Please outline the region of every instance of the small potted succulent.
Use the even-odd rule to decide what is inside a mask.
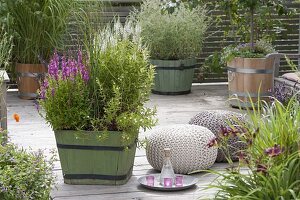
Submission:
[[[205,33],[209,26],[209,18],[206,8],[202,6],[198,6],[193,8],[187,3],[181,3],[178,5],[175,3],[157,0],[144,0],[141,6],[141,9],[134,11],[131,15],[134,17],[141,27],[141,35],[144,44],[148,46],[150,53],[150,61],[156,68],[155,83],[152,92],[156,94],[175,95],[190,93],[194,74],[194,68],[197,66],[196,57],[200,54],[205,36]]]
[[[103,30],[93,36],[93,40],[87,44],[87,56],[78,51],[78,56],[64,56],[60,58],[56,53],[50,62],[48,70],[49,74],[43,83],[40,93],[42,98],[39,102],[44,111],[46,120],[54,130],[65,183],[72,184],[104,184],[115,185],[124,184],[131,178],[138,134],[140,128],[149,128],[157,122],[153,117],[156,111],[143,106],[148,101],[154,77],[154,69],[148,62],[148,53],[140,42],[139,33],[139,28],[135,26],[129,21],[123,26],[118,20],[113,25],[109,25]]]

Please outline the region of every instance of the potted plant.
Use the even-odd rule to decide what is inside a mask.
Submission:
[[[230,32],[232,32],[235,37],[240,37],[240,42],[243,44],[234,45],[227,47],[223,50],[223,61],[227,62],[229,89],[229,94],[238,96],[239,101],[231,101],[231,105],[234,107],[239,106],[246,107],[250,107],[249,98],[256,103],[256,99],[260,97],[265,97],[270,95],[269,90],[273,88],[274,60],[274,56],[267,55],[276,52],[270,43],[274,37],[274,30],[277,23],[270,17],[272,13],[276,12],[280,15],[289,13],[285,8],[281,1],[257,0],[236,0],[234,1],[220,1],[219,4],[224,8],[230,20]],[[242,99],[242,103],[238,102]]]
[[[64,56],[60,59],[56,53],[48,66],[49,74],[42,85],[40,93],[42,98],[39,103],[45,112],[45,118],[52,127],[55,133],[65,184],[107,184],[114,185],[125,184],[131,177],[138,135],[140,128],[149,128],[155,124],[153,117],[155,110],[144,107],[144,103],[148,100],[154,76],[154,68],[148,64],[148,51],[140,44],[139,29],[129,21],[123,26],[118,20],[113,26],[109,25],[103,30],[93,36],[93,43],[87,43],[88,60],[79,50],[77,58]],[[60,64],[63,70],[57,69]]]
[[[6,92],[7,88],[6,84],[9,80],[8,76],[6,72],[6,69],[9,64],[11,58],[12,42],[12,37],[7,34],[2,27],[0,30],[0,99],[0,120],[1,124],[0,133],[0,145],[6,142],[7,119],[6,96]]]
[[[150,62],[157,67],[155,67],[156,72],[155,79],[155,83],[152,92],[156,94],[175,95],[190,93],[194,74],[194,69],[197,63],[196,60],[197,55],[199,55],[201,51],[205,33],[209,25],[209,18],[205,7],[199,6],[192,8],[184,2],[177,6],[170,2],[163,2],[159,0],[143,0],[140,11],[136,10],[131,14],[141,26],[141,35],[144,43],[148,46],[150,53]]]
[[[41,64],[39,57],[47,61],[55,48],[59,49],[62,45],[64,35],[68,24],[69,18],[72,12],[72,8],[75,4],[73,0],[52,1],[50,0],[23,0],[17,1],[5,0],[1,0],[2,14],[2,19],[6,24],[7,30],[13,34],[14,38],[13,58],[16,62],[16,68],[17,80],[19,91],[19,96],[24,99],[33,99],[37,97],[36,91],[39,87],[39,81],[47,71],[46,66]]]

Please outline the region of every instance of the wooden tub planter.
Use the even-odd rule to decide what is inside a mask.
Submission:
[[[136,141],[126,147],[122,145],[121,132],[109,132],[109,137],[103,141],[98,139],[104,132],[78,131],[72,131],[60,130],[55,132],[54,130],[62,169],[65,184],[85,184],[118,185],[125,184],[131,177],[132,173],[136,148]]]
[[[250,98],[255,105],[259,96],[260,99],[268,100],[270,95],[270,89],[273,89],[274,79],[274,57],[258,58],[244,58],[236,57],[232,61],[227,63],[228,69],[228,79],[229,97],[237,97],[237,99],[231,99],[229,104],[233,107],[251,108]]]
[[[152,90],[153,94],[170,95],[178,95],[187,94],[191,92],[191,88],[194,74],[194,69],[196,66],[196,59],[189,59],[185,60],[150,60],[151,64],[155,65],[156,74],[155,75],[154,86]]]
[[[47,72],[47,68],[44,65],[40,64],[23,64],[17,63],[16,65],[17,81],[19,93],[20,98],[29,100],[32,99],[36,99],[38,96],[37,91],[40,87],[40,82],[43,77],[44,77],[46,72]]]

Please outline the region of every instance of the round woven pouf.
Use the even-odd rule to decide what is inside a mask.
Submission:
[[[203,111],[198,114],[191,119],[189,123],[190,124],[201,126],[208,128],[210,130],[218,137],[219,134],[222,126],[225,127],[231,125],[240,125],[244,123],[245,123],[245,119],[244,115],[237,113],[229,111],[219,110],[211,110],[207,111]],[[228,141],[228,147],[230,156],[233,161],[234,161],[238,160],[237,153],[239,151],[244,149],[245,145],[241,142],[237,136],[235,137],[231,137]],[[221,150],[219,150],[216,162],[227,162],[227,160],[224,154]]]
[[[217,147],[208,147],[208,142],[215,137],[211,131],[204,127],[193,125],[183,124],[185,125],[174,125],[153,129],[147,133],[151,135],[148,138],[146,153],[148,161],[154,169],[161,170],[163,165],[163,152],[164,148],[171,148],[171,160],[173,168],[175,173],[184,174],[190,173],[198,170],[207,169],[213,165],[216,159],[217,155]]]

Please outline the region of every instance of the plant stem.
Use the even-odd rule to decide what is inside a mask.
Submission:
[[[251,14],[250,21],[251,19],[250,26],[251,27],[250,38],[251,50],[254,51],[254,8],[251,9]]]

